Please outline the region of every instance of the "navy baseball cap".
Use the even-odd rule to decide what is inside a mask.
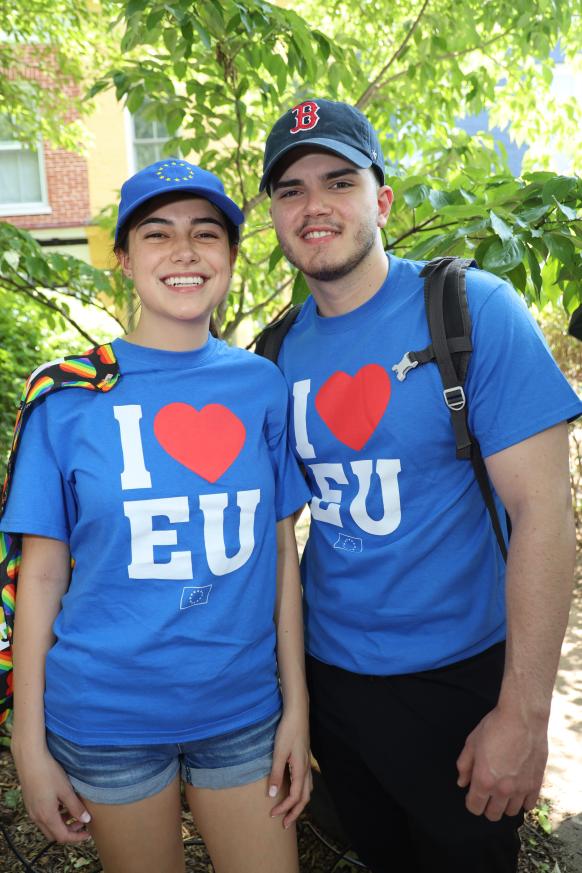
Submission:
[[[169,158],[152,164],[141,170],[125,182],[122,187],[115,236],[115,244],[117,245],[123,227],[136,209],[149,200],[163,194],[186,191],[204,198],[220,209],[235,226],[240,226],[245,220],[244,214],[234,202],[225,194],[223,185],[219,178],[210,172],[178,158]]]
[[[325,99],[311,99],[298,104],[283,115],[274,125],[267,139],[264,158],[263,173],[259,190],[268,189],[270,177],[275,166],[282,157],[296,147],[308,145],[318,147],[346,158],[359,168],[374,167],[381,184],[384,184],[384,158],[376,132],[366,117],[357,109],[345,103],[335,102]]]

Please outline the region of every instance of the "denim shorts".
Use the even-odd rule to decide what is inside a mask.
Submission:
[[[80,746],[48,730],[47,739],[49,751],[65,770],[75,791],[85,798],[96,803],[111,804],[133,803],[158,793],[171,783],[179,772],[186,783],[195,787],[217,789],[234,787],[258,781],[268,775],[271,769],[275,734],[281,714],[277,712],[258,723],[225,734],[178,744],[160,744],[125,746]]]

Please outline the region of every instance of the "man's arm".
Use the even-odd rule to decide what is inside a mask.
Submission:
[[[531,809],[537,800],[547,758],[547,730],[552,692],[570,605],[574,563],[575,541],[570,483],[567,424],[561,423],[486,459],[486,466],[494,486],[509,514],[512,525],[506,576],[507,645],[504,675],[498,703],[469,736],[458,760],[459,787],[469,786],[466,801],[468,811],[495,821],[505,814],[517,814],[521,808]]]

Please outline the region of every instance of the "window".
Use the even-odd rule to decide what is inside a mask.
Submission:
[[[138,112],[134,113],[132,117],[135,171],[142,169],[152,163],[167,156],[162,153],[163,146],[170,137],[164,124],[156,120],[149,120],[143,117],[143,111],[147,104],[144,103]]]
[[[5,117],[0,116],[0,215],[20,215],[46,213],[50,212],[47,199],[42,146],[37,149],[28,147],[14,138],[13,130]]]

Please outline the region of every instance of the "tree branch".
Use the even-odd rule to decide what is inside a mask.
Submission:
[[[381,82],[378,81],[383,73],[387,71],[387,64],[386,66],[364,93],[356,105],[361,109],[368,105],[376,94],[387,85],[400,78],[407,75],[409,67],[389,77]],[[514,30],[516,26],[515,24],[488,40],[480,44],[471,46],[467,48],[455,51],[448,52],[437,56],[433,59],[433,63],[437,63],[444,60],[455,57],[459,57],[480,50],[506,36]]]
[[[252,237],[265,231],[273,228],[272,222],[267,223],[255,226],[252,230],[250,230],[243,235],[241,242],[243,242]]]
[[[46,307],[52,310],[58,314],[81,334],[86,339],[93,345],[98,345],[98,342],[92,337],[69,315],[40,291],[32,286],[20,285],[10,280],[3,277],[1,282],[5,283],[4,288],[8,284],[8,289],[16,293],[23,293],[38,304]]]
[[[246,202],[245,208],[243,210],[245,217],[259,204],[264,201],[268,197],[265,191],[259,193]]]
[[[63,289],[53,289],[56,293],[71,297],[86,306],[92,306],[104,312],[116,322],[121,329],[125,332],[126,328],[122,321],[104,304],[97,299],[94,299],[90,297],[79,296],[73,292]]]
[[[425,12],[430,0],[425,0],[415,20],[406,34],[403,41],[383,68],[366,90],[357,101],[355,105],[362,110],[368,104],[377,90],[382,87],[379,83],[382,78],[396,61],[400,58],[410,40],[417,28],[421,19]]]

